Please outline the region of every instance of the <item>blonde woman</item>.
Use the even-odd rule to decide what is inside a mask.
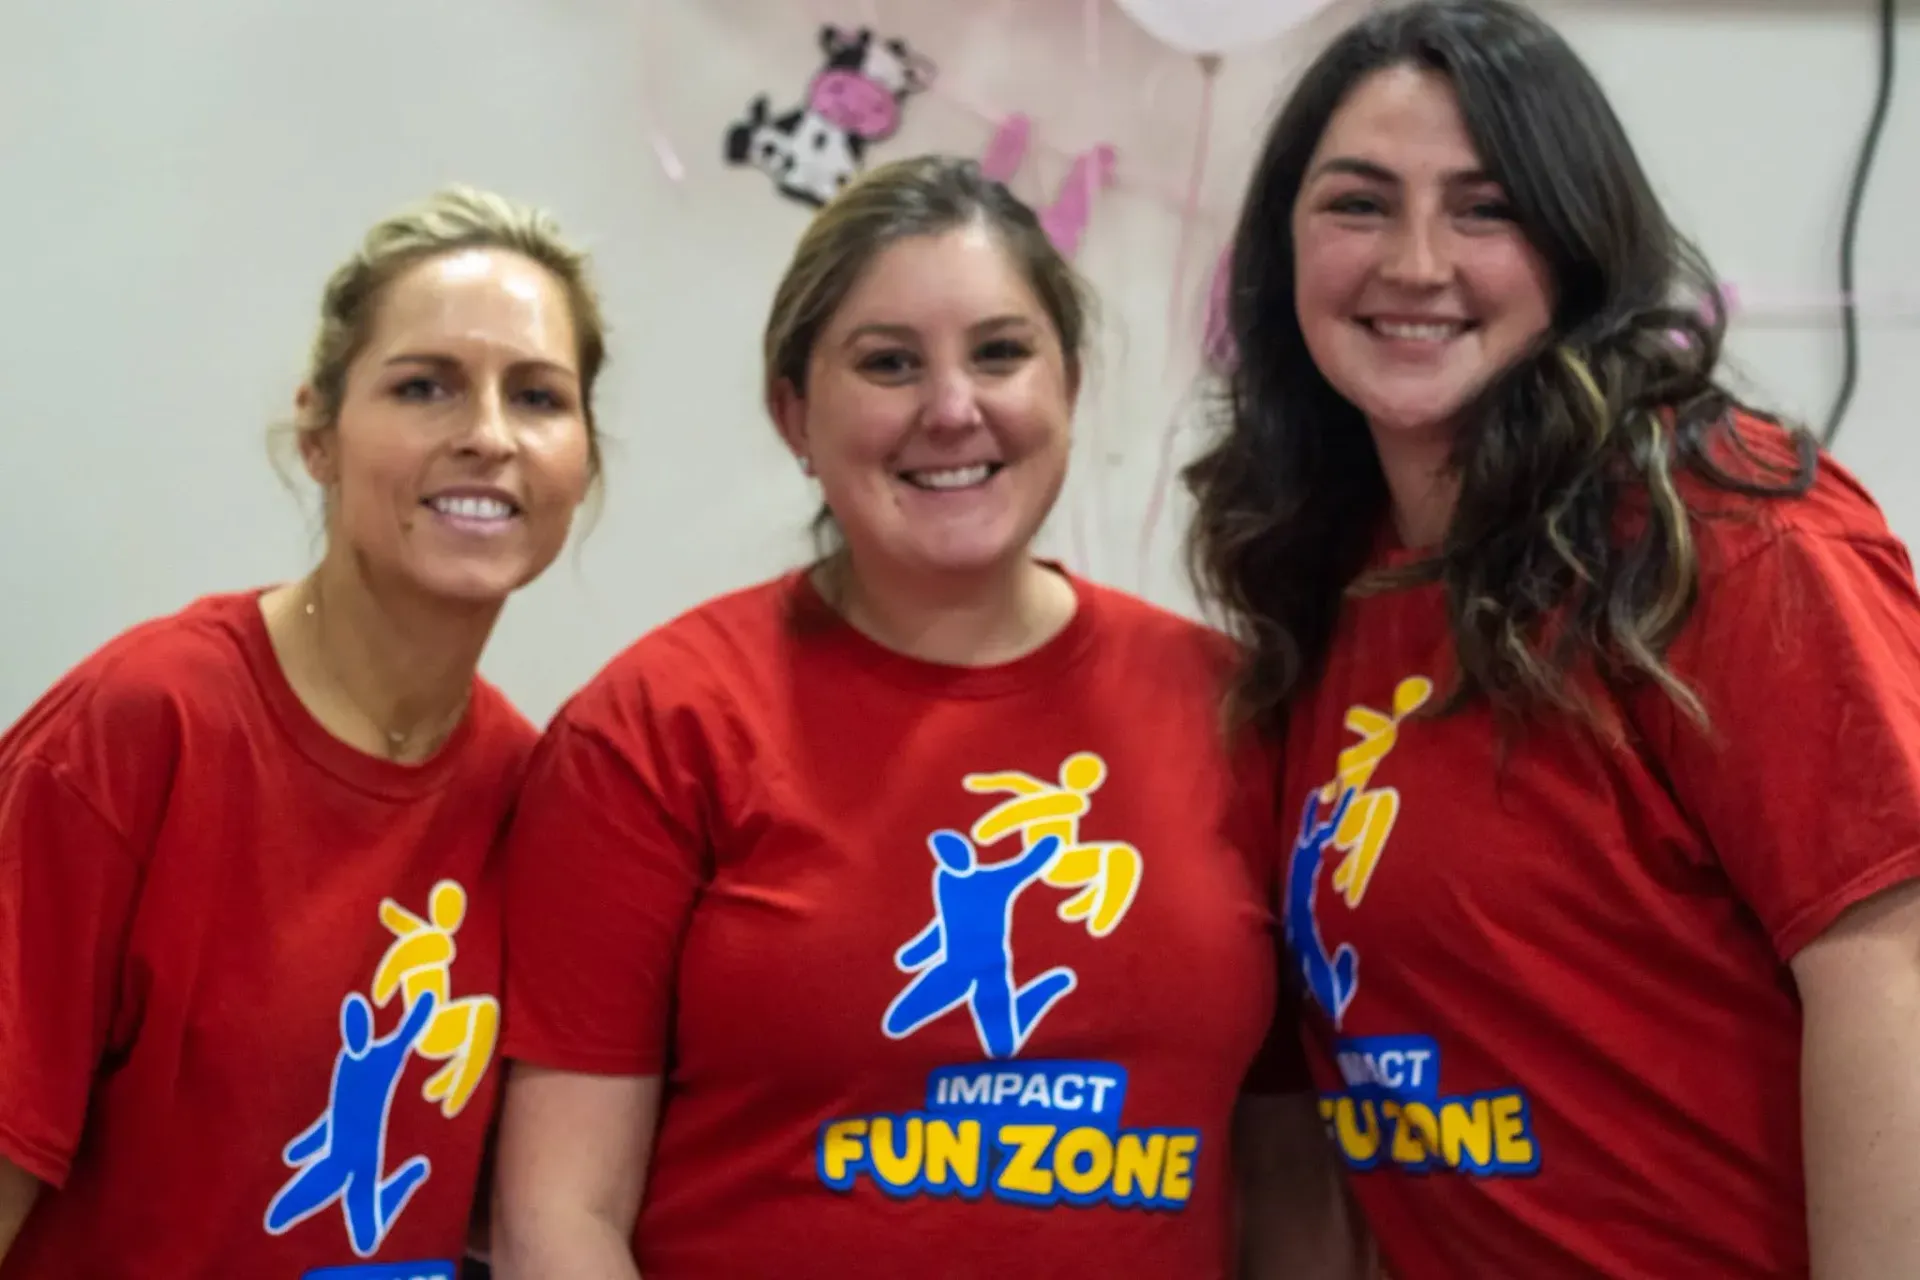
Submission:
[[[116,637],[59,681],[0,742],[0,1275],[9,1280],[273,1276],[453,1277],[463,1253],[499,1075],[499,896],[488,853],[537,733],[475,669],[504,601],[554,560],[599,466],[591,397],[603,356],[602,322],[580,258],[545,216],[482,192],[453,189],[378,224],[329,282],[296,423],[300,458],[323,496],[327,546],[315,570],[292,585],[208,596]]]

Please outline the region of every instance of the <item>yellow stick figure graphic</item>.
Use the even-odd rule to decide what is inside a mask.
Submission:
[[[1348,708],[1344,722],[1346,729],[1362,739],[1343,750],[1337,758],[1336,777],[1321,790],[1322,801],[1333,805],[1343,793],[1351,791],[1355,794],[1332,838],[1332,846],[1345,854],[1334,870],[1331,882],[1350,908],[1360,905],[1397,816],[1400,798],[1396,788],[1365,789],[1376,767],[1396,746],[1399,723],[1429,700],[1433,689],[1431,680],[1419,676],[1404,678],[1394,689],[1391,714],[1385,714],[1359,704]]]
[[[433,994],[435,1012],[412,1049],[419,1055],[447,1063],[427,1081],[422,1093],[427,1101],[439,1101],[444,1116],[454,1117],[466,1106],[490,1064],[500,1028],[499,1002],[485,995],[452,999],[450,968],[456,952],[453,936],[463,923],[468,901],[464,889],[453,880],[437,882],[429,894],[428,919],[422,919],[390,899],[383,900],[378,911],[382,922],[395,937],[376,968],[371,993],[376,1004],[385,1007],[397,990],[404,992],[408,1009],[425,993]]]
[[[1091,795],[1107,778],[1105,761],[1093,753],[1082,752],[1069,756],[1060,766],[1058,784],[1044,782],[1024,772],[1008,771],[966,775],[962,785],[975,794],[1008,794],[1013,797],[995,806],[971,827],[974,843],[984,846],[1015,830],[1021,831],[1025,849],[1052,835],[1062,846],[1041,877],[1049,886],[1081,890],[1059,906],[1058,916],[1067,922],[1084,919],[1091,936],[1106,937],[1125,915],[1138,889],[1143,866],[1139,851],[1124,842],[1082,843],[1078,823],[1091,807]]]

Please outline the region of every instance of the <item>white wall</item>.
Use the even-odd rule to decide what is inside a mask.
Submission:
[[[722,132],[755,92],[797,96],[813,66],[817,23],[877,17],[934,56],[952,96],[1033,116],[1056,147],[1114,142],[1125,182],[1099,209],[1082,258],[1108,307],[1102,360],[1080,421],[1082,452],[1049,546],[1095,576],[1185,605],[1175,551],[1178,503],[1144,554],[1139,541],[1164,438],[1189,384],[1191,332],[1167,329],[1180,192],[1193,156],[1198,73],[1107,9],[1096,71],[1084,58],[1079,5],[1045,0],[375,0],[7,0],[0,8],[0,441],[0,724],[113,631],[199,594],[299,574],[313,545],[307,513],[272,477],[262,434],[290,402],[322,278],[370,220],[446,179],[476,182],[549,205],[596,250],[616,343],[601,410],[616,439],[604,516],[585,543],[509,608],[486,668],[537,719],[633,635],[709,594],[774,572],[800,557],[809,496],[757,409],[755,351],[766,296],[805,216],[757,175],[720,164]],[[1734,281],[1787,294],[1830,292],[1844,183],[1872,88],[1872,14],[1865,0],[1594,0],[1549,7],[1601,74],[1675,212]],[[1866,319],[1861,384],[1838,454],[1866,474],[1904,537],[1920,542],[1920,454],[1905,413],[1920,385],[1920,253],[1902,229],[1920,198],[1920,90],[1910,84],[1894,106],[1861,237],[1862,292],[1906,295],[1906,315]],[[1189,276],[1196,297],[1272,99],[1324,31],[1319,27],[1232,60],[1220,76],[1199,246]],[[1753,316],[1737,327],[1734,349],[1764,399],[1816,420],[1838,376],[1838,329],[1826,321]],[[989,128],[955,101],[931,97],[910,103],[904,130],[875,154],[981,149]],[[664,177],[646,142],[649,109],[688,165],[683,183]],[[1907,15],[1901,60],[1920,68],[1920,27]],[[1052,189],[1062,165],[1052,163],[1028,195]]]

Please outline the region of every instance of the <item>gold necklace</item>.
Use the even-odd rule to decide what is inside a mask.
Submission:
[[[315,620],[315,642],[324,671],[338,692],[369,726],[386,741],[388,758],[398,759],[419,730],[395,730],[387,728],[380,719],[359,702],[335,667],[321,631],[323,624],[320,620],[320,589],[317,577],[310,577],[307,582],[307,597],[303,604],[304,615]],[[468,697],[463,696],[458,706],[435,731],[436,736],[465,713]]]

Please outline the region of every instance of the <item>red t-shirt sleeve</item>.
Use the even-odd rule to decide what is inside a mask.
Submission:
[[[1920,597],[1905,550],[1888,534],[1848,536],[1789,529],[1703,585],[1701,604],[1675,653],[1675,669],[1701,695],[1713,725],[1706,734],[1671,714],[1666,734],[1669,780],[1682,806],[1701,827],[1735,889],[1757,915],[1781,957],[1788,960],[1852,904],[1920,873]]]
[[[0,759],[0,1155],[55,1187],[64,1181],[84,1126],[90,1092],[113,1026],[122,950],[139,880],[138,863],[112,825],[62,770],[35,757]]]
[[[1279,741],[1248,729],[1238,745],[1234,761],[1248,841],[1263,888],[1264,899],[1273,916],[1272,930],[1277,966],[1275,1007],[1271,1024],[1243,1082],[1243,1093],[1274,1095],[1304,1092],[1314,1088],[1303,1045],[1299,974],[1279,925],[1280,896],[1291,846],[1286,824],[1281,821],[1278,800],[1283,752]]]
[[[705,877],[707,841],[697,780],[704,775],[686,748],[698,729],[686,712],[666,712],[640,688],[620,688],[615,708],[613,686],[603,683],[561,714],[536,751],[506,838],[507,996],[505,1051],[509,1057],[557,1069],[612,1075],[660,1075],[667,1059],[676,964],[686,924]]]

